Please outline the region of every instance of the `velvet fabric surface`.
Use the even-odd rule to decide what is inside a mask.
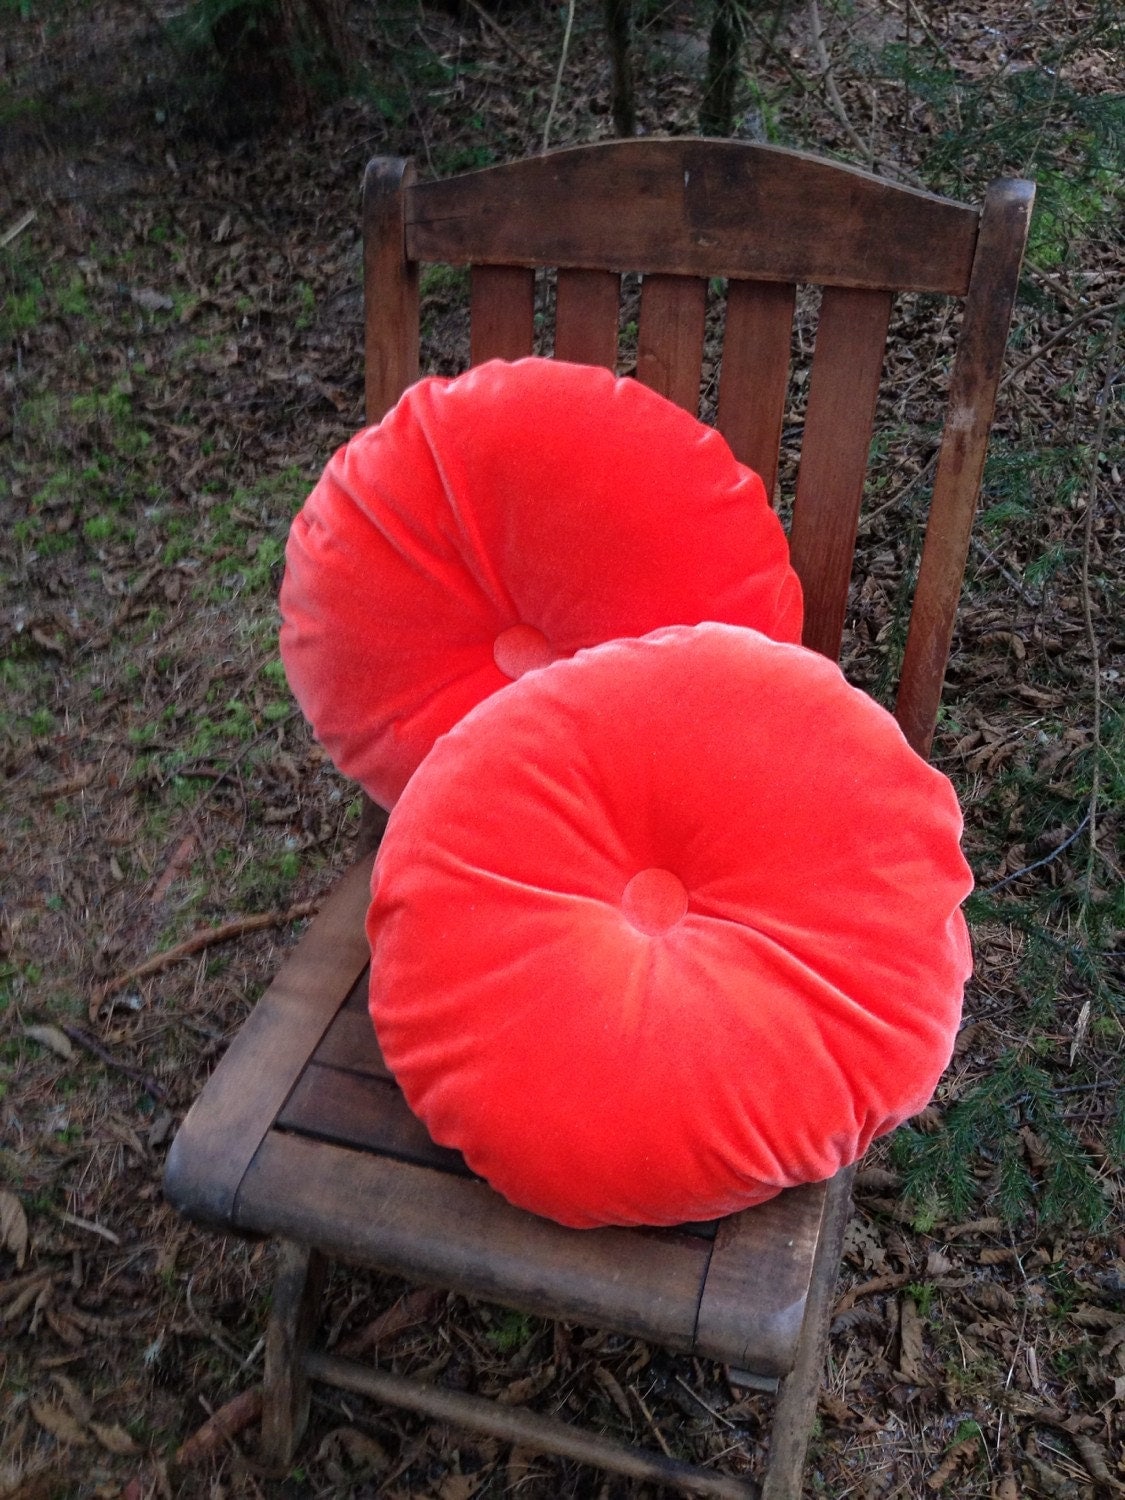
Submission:
[[[281,598],[283,659],[295,697],[336,766],[389,808],[436,738],[479,702],[527,671],[610,638],[642,635],[660,626],[714,619],[751,626],[781,640],[799,640],[802,620],[800,590],[782,531],[756,474],[736,462],[721,435],[635,381],[598,368],[540,359],[486,363],[453,380],[428,377],[411,388],[379,426],[364,430],[335,455],[291,528]]]
[[[894,720],[821,656],[748,629],[711,622],[603,644],[531,673],[474,709],[435,745],[392,812],[375,868],[368,932],[373,950],[371,1012],[387,1063],[436,1142],[461,1149],[471,1167],[514,1203],[572,1226],[673,1223],[716,1217],[767,1199],[786,1186],[826,1178],[927,1102],[950,1057],[972,959],[960,904],[973,883],[959,846],[961,815],[951,783],[910,749]]]

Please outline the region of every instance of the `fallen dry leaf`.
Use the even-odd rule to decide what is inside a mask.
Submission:
[[[386,1451],[376,1438],[354,1427],[345,1425],[332,1430],[323,1440],[317,1452],[317,1460],[322,1461],[336,1454],[343,1454],[353,1468],[364,1467],[373,1470],[385,1468],[388,1462]]]
[[[626,1421],[631,1424],[633,1419],[633,1414],[624,1391],[615,1376],[604,1365],[598,1364],[594,1368],[594,1375],[598,1382],[603,1388]]]
[[[44,1024],[24,1027],[24,1036],[47,1048],[66,1061],[73,1060],[74,1049],[68,1037],[56,1026]]]
[[[409,1328],[431,1317],[442,1300],[442,1294],[428,1288],[406,1294],[362,1329],[340,1343],[338,1352],[347,1357],[353,1358],[372,1349],[380,1343],[394,1338]]]
[[[873,1230],[859,1216],[853,1216],[849,1222],[844,1236],[843,1253],[845,1257],[869,1270],[882,1270],[886,1262],[886,1253],[879,1239]]]
[[[23,1269],[29,1244],[29,1231],[25,1212],[21,1201],[15,1194],[5,1190],[0,1190],[0,1247],[10,1252],[15,1258],[17,1269]]]
[[[92,1440],[69,1410],[63,1406],[41,1401],[31,1400],[30,1405],[32,1414],[39,1425],[59,1442],[74,1446],[88,1446]]]
[[[520,1405],[532,1399],[548,1387],[556,1376],[556,1367],[554,1363],[547,1363],[538,1370],[511,1383],[497,1395],[496,1400],[500,1405]]]
[[[478,1474],[471,1475],[454,1474],[445,1476],[436,1492],[440,1500],[469,1500],[480,1487],[485,1476]]]
[[[125,1428],[119,1424],[105,1424],[91,1421],[89,1425],[91,1431],[99,1442],[108,1452],[120,1456],[136,1454],[139,1450],[138,1445]]]
[[[260,1388],[254,1387],[239,1394],[214,1413],[176,1452],[175,1461],[178,1465],[186,1466],[207,1458],[227,1441],[253,1422],[262,1414],[262,1394]]]
[[[924,1367],[925,1359],[923,1340],[923,1323],[913,1299],[905,1296],[900,1304],[900,1348],[899,1369],[904,1378],[913,1385],[928,1384],[928,1376]]]
[[[959,1466],[970,1458],[979,1447],[980,1439],[975,1435],[954,1445],[948,1452],[940,1465],[927,1479],[927,1486],[935,1492],[940,1491],[950,1480]]]
[[[92,1403],[72,1380],[62,1372],[55,1372],[51,1378],[58,1387],[67,1406],[77,1421],[84,1427],[90,1423],[93,1411]]]
[[[1125,1485],[1121,1484],[1110,1471],[1108,1467],[1106,1450],[1092,1439],[1081,1434],[1072,1434],[1070,1439],[1089,1473],[1098,1482],[1110,1488],[1116,1493],[1125,1493]]]

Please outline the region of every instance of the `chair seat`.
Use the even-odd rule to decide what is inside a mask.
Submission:
[[[364,929],[372,863],[370,855],[342,875],[187,1116],[172,1147],[165,1180],[166,1197],[187,1216],[235,1231],[297,1240],[344,1260],[504,1303],[524,1311],[608,1328],[730,1364],[772,1383],[793,1367],[826,1206],[826,1183],[791,1189],[765,1204],[717,1221],[665,1229],[571,1230],[511,1206],[471,1172],[458,1152],[437,1146],[410,1110],[381,1056],[367,1012],[369,957]]]

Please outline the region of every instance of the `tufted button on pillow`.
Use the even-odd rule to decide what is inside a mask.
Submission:
[[[384,1054],[416,1115],[510,1201],[568,1225],[665,1224],[719,1216],[767,1199],[786,1186],[826,1178],[927,1102],[950,1057],[972,959],[960,904],[973,883],[959,846],[961,815],[950,782],[911,750],[894,720],[821,656],[742,627],[706,623],[603,644],[525,675],[480,705],[437,742],[392,812],[375,868],[368,930],[373,952],[371,1010]]]
[[[783,534],[757,476],[736,461],[719,434],[632,379],[617,379],[607,370],[548,360],[486,363],[455,379],[429,378],[412,387],[381,423],[360,433],[335,455],[291,528],[282,593],[282,655],[296,698],[334,762],[382,805],[390,807],[436,738],[479,701],[531,670],[609,638],[644,634],[662,625],[717,619],[757,628],[780,639],[797,641],[801,630],[800,591]]]

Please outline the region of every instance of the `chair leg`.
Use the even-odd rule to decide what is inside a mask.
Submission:
[[[828,1186],[824,1222],[815,1257],[806,1310],[793,1371],[784,1379],[772,1425],[768,1464],[762,1489],[762,1500],[800,1500],[807,1448],[816,1414],[817,1399],[823,1375],[831,1313],[844,1235],[851,1208],[851,1189],[855,1166],[840,1171]]]
[[[290,1465],[308,1422],[310,1391],[301,1363],[316,1324],[325,1278],[326,1263],[320,1252],[291,1241],[280,1241],[271,1314],[266,1336],[262,1428],[263,1459],[273,1468],[283,1469]]]

